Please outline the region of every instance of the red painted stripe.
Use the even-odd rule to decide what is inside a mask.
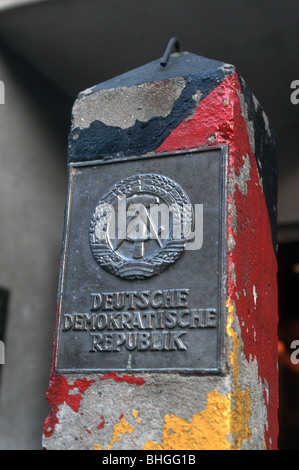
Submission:
[[[117,375],[115,372],[111,372],[111,373],[105,375],[100,378],[100,380],[104,380],[111,379],[115,380],[117,382],[126,382],[129,384],[134,384],[138,386],[143,385],[145,382],[144,378],[136,377],[134,375],[130,375],[130,376],[125,374],[122,376]]]
[[[68,384],[67,379],[63,376],[58,374],[53,376],[50,381],[48,390],[46,396],[51,407],[51,411],[45,421],[44,426],[44,433],[45,437],[49,437],[54,433],[55,425],[59,422],[57,415],[59,409],[59,405],[66,403],[73,411],[78,412],[82,398],[81,394],[85,392],[95,380],[88,380],[85,378],[76,380],[73,385]],[[71,394],[68,393],[76,387],[81,393]]]
[[[237,74],[233,72],[207,96],[200,103],[194,113],[189,115],[166,139],[156,152],[170,152],[183,149],[191,149],[199,147],[209,147],[224,144],[229,145],[228,177],[232,178],[234,174],[239,175],[244,162],[243,156],[249,155],[251,168],[247,189],[247,194],[243,195],[237,185],[233,196],[237,211],[237,234],[232,231],[231,214],[228,214],[228,232],[234,237],[235,245],[228,257],[228,294],[236,306],[236,313],[239,319],[246,358],[249,363],[256,357],[258,362],[259,377],[269,392],[269,396],[264,397],[268,412],[268,426],[265,430],[265,439],[267,448],[276,449],[278,432],[277,415],[278,392],[277,385],[277,279],[277,265],[272,243],[270,223],[265,199],[259,181],[256,159],[250,148],[246,123],[242,114],[239,95],[241,88]],[[236,286],[230,275],[230,268],[233,262],[235,266]],[[255,304],[253,288],[257,295]]]

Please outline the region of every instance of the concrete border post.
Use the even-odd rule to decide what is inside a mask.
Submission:
[[[82,92],[75,103],[69,140],[68,164],[79,174],[85,164],[97,166],[97,162],[112,162],[110,172],[101,167],[100,178],[110,178],[114,171],[120,171],[117,181],[126,178],[127,165],[144,165],[142,173],[154,172],[148,162],[156,154],[158,168],[171,154],[180,162],[189,155],[192,166],[194,149],[202,155],[218,150],[223,157],[220,197],[224,208],[222,255],[220,294],[223,305],[219,326],[221,347],[218,342],[220,362],[214,372],[209,361],[206,373],[174,371],[136,370],[132,361],[125,369],[118,370],[114,363],[104,371],[75,369],[64,371],[60,366],[59,338],[64,304],[75,305],[75,293],[69,301],[66,291],[68,279],[76,279],[79,298],[80,288],[76,270],[70,274],[72,259],[80,254],[68,252],[65,239],[58,299],[57,327],[54,339],[54,358],[47,396],[51,409],[44,426],[43,446],[48,449],[103,449],[184,450],[207,449],[235,450],[244,449],[276,449],[278,429],[277,418],[277,362],[276,207],[277,185],[275,139],[265,113],[234,66],[184,52],[172,54],[165,68],[156,61]],[[72,221],[72,209],[78,204],[87,204],[94,187],[94,180],[88,189],[77,196],[73,185],[69,184],[65,235],[67,242],[79,235]],[[186,191],[208,183],[194,162],[192,184]],[[101,351],[100,342],[96,343],[101,357],[118,357],[123,336],[119,336],[113,352]],[[209,265],[197,265],[198,275],[193,276],[199,287],[209,269]],[[83,283],[85,270],[92,269],[94,261],[85,258],[81,265]],[[77,332],[74,338],[81,338],[82,318],[70,316],[71,321],[77,321]],[[180,259],[164,273],[174,273],[177,265],[184,262],[185,251]],[[177,270],[177,282],[182,288],[187,276],[180,278]],[[136,292],[143,281],[136,280],[131,284]],[[97,292],[101,292],[101,282],[105,283],[104,274],[99,279]],[[156,362],[164,360],[163,351],[159,351]],[[177,350],[185,342],[176,339]],[[144,247],[139,247],[139,258],[143,256]],[[109,274],[113,291],[114,274]],[[207,181],[212,189],[218,182]],[[122,159],[122,170],[115,166]],[[104,273],[103,267],[96,265],[99,272]],[[118,324],[122,334],[126,327]],[[63,314],[74,315],[71,310]],[[109,179],[109,187],[115,187]],[[205,224],[205,200],[203,218]]]

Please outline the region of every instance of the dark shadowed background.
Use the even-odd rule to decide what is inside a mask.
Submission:
[[[59,264],[61,250],[67,178],[66,171],[67,135],[69,131],[72,105],[80,91],[162,56],[169,39],[173,36],[179,37],[182,50],[234,64],[262,105],[276,133],[278,144],[279,195],[278,202],[280,352],[280,449],[299,449],[299,370],[290,361],[290,343],[299,337],[299,165],[298,139],[299,106],[291,102],[291,83],[299,78],[299,36],[298,31],[299,1],[255,0],[150,0],[64,0],[24,1],[0,0],[0,78],[5,84],[5,104],[0,104],[0,312],[1,338],[5,344],[5,365],[0,365],[0,449],[40,449],[43,423],[49,409],[45,396],[50,372]]]

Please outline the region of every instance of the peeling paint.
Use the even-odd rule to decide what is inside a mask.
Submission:
[[[257,294],[255,285],[253,285],[253,291],[254,303],[256,306],[257,300]]]
[[[229,193],[233,195],[236,188],[238,188],[243,195],[247,195],[248,191],[248,182],[250,179],[251,164],[249,155],[247,155],[242,157],[243,165],[240,165],[238,169],[239,173],[237,175],[233,167],[231,169],[231,175],[228,182],[228,187]]]
[[[133,126],[137,121],[146,122],[155,117],[165,117],[169,115],[172,110],[174,103],[180,96],[186,84],[186,80],[182,77],[178,77],[158,82],[152,82],[130,87],[120,87],[112,89],[103,90],[90,94],[81,94],[75,105],[72,128],[87,129],[93,121],[98,120],[108,126],[118,127],[122,129],[127,129]]]
[[[98,424],[97,429],[103,429],[106,421],[105,420],[104,416],[101,416],[101,420],[103,420]]]
[[[239,352],[242,346],[241,340],[233,328],[234,316],[234,307],[231,299],[228,299],[226,304],[229,314],[226,331],[228,336],[232,337],[233,348],[230,354],[230,359],[232,367],[234,388],[231,393],[232,401],[231,428],[233,442],[231,446],[231,450],[241,450],[244,440],[249,440],[252,434],[249,424],[249,417],[251,416],[250,393],[250,387],[242,391],[238,381],[240,373],[238,359]]]
[[[82,398],[82,394],[88,389],[95,380],[88,380],[85,378],[76,380],[73,385],[69,384],[66,378],[61,375],[57,374],[52,377],[46,396],[51,407],[50,413],[46,419],[44,425],[44,436],[49,437],[53,434],[55,427],[59,422],[57,415],[59,409],[59,405],[66,403],[73,411],[78,412]],[[75,389],[82,393],[71,394],[70,392]]]
[[[124,416],[121,416],[120,421],[120,423],[115,424],[114,427],[113,432],[113,436],[111,442],[107,445],[107,450],[111,450],[113,447],[114,443],[119,442],[120,437],[125,434],[127,433],[131,434],[134,430],[134,427],[126,421]]]
[[[270,124],[267,116],[263,110],[263,117],[266,129],[269,136],[271,135]]]
[[[228,178],[228,220],[227,239],[228,261],[228,292],[231,300],[235,302],[235,315],[240,322],[240,338],[245,361],[253,366],[258,365],[254,386],[260,389],[260,383],[269,383],[269,397],[267,420],[265,427],[265,441],[268,448],[275,448],[278,431],[277,426],[277,376],[274,368],[277,361],[277,332],[277,283],[276,278],[277,266],[275,254],[275,230],[271,233],[274,227],[275,211],[271,198],[275,197],[275,180],[272,184],[271,175],[275,178],[275,171],[271,169],[275,162],[271,162],[271,168],[265,168],[265,144],[270,146],[270,142],[263,140],[261,131],[254,132],[249,117],[249,108],[243,97],[238,75],[235,71],[227,77],[207,96],[200,102],[192,120],[184,120],[170,135],[157,150],[158,152],[225,144],[229,145]],[[245,421],[248,422],[250,389],[239,390],[236,384],[233,398],[235,409],[242,406],[245,411]],[[241,426],[235,413],[235,444],[238,448],[237,435],[244,435],[237,429]],[[252,294],[253,282],[256,290],[265,293],[256,298],[256,306]],[[261,110],[253,98],[254,106],[260,120]],[[258,161],[253,151],[254,147],[264,162]],[[229,104],[223,107],[223,98],[229,95]],[[211,142],[209,138],[211,134],[215,135],[215,141]],[[249,437],[249,430],[245,427],[245,435]],[[240,296],[235,293],[243,291],[244,295]],[[254,405],[263,407],[263,403]],[[257,148],[257,135],[259,139]]]
[[[245,100],[243,93],[239,90],[237,90],[240,102],[241,112],[246,124],[249,141],[251,152],[255,153],[255,138],[254,127],[253,122],[249,119],[248,114],[248,105]],[[243,80],[243,85],[245,85],[244,81]]]
[[[234,318],[234,309],[233,304],[229,298],[226,304],[229,313],[226,331],[228,336],[232,338],[232,350],[230,354],[230,361],[232,366],[233,380],[233,388],[227,396],[221,394],[216,390],[212,390],[208,395],[207,402],[205,410],[194,415],[191,422],[174,414],[165,416],[161,443],[147,440],[143,448],[145,450],[241,450],[244,442],[251,439],[251,432],[249,420],[251,416],[250,388],[242,389],[239,383],[239,365],[238,358],[241,347],[241,340],[233,328]]]
[[[223,396],[214,390],[209,393],[205,410],[194,415],[191,422],[176,415],[166,415],[164,418],[164,424],[162,440],[161,444],[151,441],[147,441],[142,450],[230,450],[230,445],[228,439],[230,432],[230,397]]]
[[[130,376],[125,374],[122,376],[117,375],[115,372],[111,372],[111,373],[105,375],[100,378],[100,380],[104,380],[111,379],[115,380],[117,382],[126,382],[130,384],[134,384],[138,386],[142,385],[146,382],[145,381],[143,378],[139,377],[135,377],[134,375],[130,375]]]
[[[96,159],[111,158],[132,155],[143,155],[156,150],[170,134],[185,118],[193,120],[192,116],[197,103],[209,94],[233,69],[221,69],[221,62],[213,61],[187,53],[181,53],[179,61],[162,71],[158,61],[151,65],[145,66],[116,78],[92,88],[90,95],[80,94],[73,108],[73,126],[69,135],[68,156],[68,161],[90,161]],[[99,118],[91,106],[85,106],[93,96],[105,96],[107,109],[99,109]],[[125,99],[125,91],[121,99],[115,99],[119,89],[128,90],[135,90],[135,96],[132,101],[129,96]],[[175,86],[171,87],[171,84],[180,83],[181,92],[177,99],[174,99],[179,93]],[[144,92],[150,89],[154,90],[157,86],[157,95]],[[101,113],[108,114],[108,108],[112,114],[102,119]],[[158,71],[157,82],[147,82],[157,76]],[[141,120],[151,115],[153,116],[145,121]],[[187,73],[191,66],[191,75]],[[81,129],[87,123],[91,124]]]
[[[118,443],[121,437],[122,436],[126,434],[130,434],[134,432],[134,427],[126,421],[126,420],[123,414],[121,414],[119,418],[120,422],[115,424],[113,427],[113,434],[112,438],[110,442],[107,446],[105,450],[109,450],[113,449],[113,444]],[[104,450],[102,445],[97,443],[93,445],[93,449],[96,450]]]
[[[230,277],[232,281],[234,284],[235,286],[236,284],[236,280],[235,265],[233,261],[230,266]],[[231,248],[232,250],[232,247]]]
[[[94,444],[93,449],[98,451],[101,450],[102,450],[102,446],[99,444]]]

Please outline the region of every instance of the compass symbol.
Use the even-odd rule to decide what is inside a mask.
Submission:
[[[181,228],[183,224],[183,208],[187,205],[192,206],[189,197],[179,184],[166,176],[155,174],[132,175],[111,187],[99,202],[91,219],[90,232],[90,246],[96,260],[105,270],[117,276],[128,279],[141,279],[158,274],[167,268],[177,260],[184,250],[187,241],[185,235],[175,238],[171,235],[175,232],[181,234]],[[169,219],[166,225],[159,215],[154,217],[152,208],[166,208]],[[123,218],[122,211],[126,212]],[[192,224],[192,213],[190,221]],[[120,204],[121,200],[124,205]]]
[[[145,255],[145,242],[151,239],[155,239],[160,248],[162,248],[163,244],[159,236],[161,232],[161,227],[157,228],[155,223],[152,218],[149,210],[151,205],[159,204],[161,198],[150,194],[139,195],[137,194],[127,199],[127,213],[129,214],[133,212],[126,225],[125,231],[124,231],[114,247],[117,251],[125,240],[133,243],[133,253],[132,257],[135,259],[142,259]]]

